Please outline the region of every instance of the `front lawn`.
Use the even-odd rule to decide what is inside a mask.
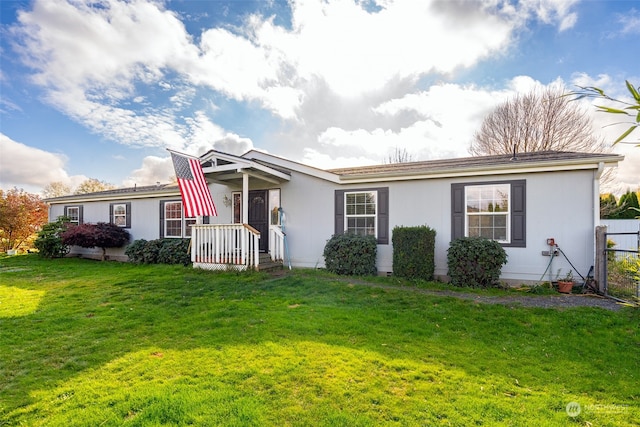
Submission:
[[[75,259],[45,260],[31,255],[0,259],[0,425],[88,426],[207,425],[244,426],[292,425],[367,426],[379,425],[632,426],[640,417],[640,310],[627,308],[614,312],[596,308],[513,308],[418,292],[410,286],[399,286],[397,280],[375,278],[377,288],[301,269],[278,279],[258,274],[213,273],[174,266],[146,266]],[[566,409],[570,402],[578,402],[580,414],[570,418]]]

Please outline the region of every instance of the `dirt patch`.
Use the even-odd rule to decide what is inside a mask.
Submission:
[[[619,310],[622,306],[621,304],[612,299],[597,295],[589,294],[574,294],[552,295],[530,296],[487,296],[454,292],[442,291],[435,291],[433,294],[450,296],[473,301],[477,303],[496,304],[501,304],[509,306],[518,306],[548,308],[592,307],[597,307],[614,311]]]
[[[595,307],[613,311],[619,310],[626,305],[610,298],[595,294],[569,294],[543,295],[518,295],[518,294],[498,296],[486,295],[449,290],[424,289],[410,286],[392,286],[369,282],[364,279],[345,278],[326,278],[327,281],[338,281],[346,283],[348,287],[361,286],[366,286],[374,288],[399,290],[404,291],[436,296],[447,296],[471,301],[478,304],[502,304],[508,306],[551,308],[559,309],[577,307]],[[280,280],[288,275],[288,271],[282,271],[271,280]]]

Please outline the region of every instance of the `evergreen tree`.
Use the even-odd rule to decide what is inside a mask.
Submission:
[[[616,219],[634,219],[638,214],[640,207],[637,194],[629,190],[619,198],[619,206],[620,212]]]

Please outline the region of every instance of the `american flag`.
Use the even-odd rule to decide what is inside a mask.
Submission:
[[[186,217],[207,216],[217,216],[217,212],[214,204],[199,161],[198,159],[188,157],[171,152],[172,159],[177,180],[181,194]]]

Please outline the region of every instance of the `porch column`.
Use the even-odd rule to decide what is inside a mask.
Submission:
[[[249,176],[247,172],[243,172],[243,180],[242,203],[242,224],[248,224],[248,204],[249,182]]]

